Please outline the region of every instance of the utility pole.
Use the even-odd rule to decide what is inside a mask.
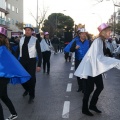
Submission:
[[[38,28],[38,0],[37,1],[37,9],[36,20],[36,28]]]
[[[115,20],[116,17],[115,12],[115,3],[114,6],[114,26],[113,24],[114,28],[114,32],[113,36],[115,36],[115,25],[116,21],[115,23],[116,18]]]
[[[116,5],[114,2],[114,0],[112,0],[114,7],[114,14],[113,19],[114,17],[113,24],[113,36],[115,36],[115,28],[116,20],[115,7],[120,7],[120,5]],[[99,1],[102,2],[103,2],[103,0]]]
[[[120,7],[120,6],[115,4],[113,0],[111,1],[113,1],[114,9],[114,23],[113,28],[114,26],[114,32],[113,36],[115,36],[115,34],[116,30],[115,32],[116,28],[115,29],[116,25],[116,18],[115,7]]]

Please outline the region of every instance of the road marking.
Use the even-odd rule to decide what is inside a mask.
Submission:
[[[66,92],[71,92],[72,87],[72,83],[68,83],[67,87]]]
[[[106,73],[103,73],[102,76],[105,80],[107,77]]]
[[[70,73],[69,76],[69,78],[73,78],[73,73]]]
[[[75,51],[72,55],[73,58],[75,58]]]
[[[70,96],[65,96],[67,98]]]
[[[76,59],[73,59],[73,63],[75,60]]]
[[[73,65],[76,63],[72,62],[72,66]]]
[[[71,70],[74,70],[74,67],[71,67]]]
[[[70,106],[70,101],[65,101],[64,104],[63,109],[62,118],[69,118],[69,114]]]

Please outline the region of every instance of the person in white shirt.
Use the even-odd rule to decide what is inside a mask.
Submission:
[[[47,64],[47,74],[51,73],[50,72],[50,63],[51,49],[53,48],[51,42],[51,40],[49,38],[49,33],[47,32],[45,32],[44,36],[44,40],[43,38],[42,41],[40,43],[42,53],[43,61],[43,73],[45,73],[46,71],[46,66]]]
[[[30,25],[32,24],[26,24],[26,26],[24,28],[25,32],[25,36],[21,38],[19,43],[19,47],[17,51],[17,56],[20,55],[20,62],[27,72],[31,75],[31,79],[27,82],[23,84],[22,85],[25,90],[24,94],[23,92],[23,97],[27,96],[29,93],[29,99],[28,103],[30,104],[33,103],[35,97],[35,93],[36,79],[36,71],[39,72],[40,72],[41,66],[41,62],[42,56],[41,51],[40,44],[36,37],[32,36],[32,34],[34,30],[32,26]],[[36,57],[38,57],[38,61],[36,66],[36,64]]]

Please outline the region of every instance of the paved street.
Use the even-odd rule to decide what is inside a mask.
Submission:
[[[76,92],[77,86],[76,78],[74,76],[72,79],[72,73],[75,73],[74,72],[71,67],[75,67],[74,66],[72,62],[68,62],[66,63],[63,56],[63,52],[56,55],[52,55],[51,60],[51,70],[50,75],[44,74],[43,75],[42,69],[40,73],[37,73],[36,97],[33,104],[28,104],[28,96],[25,98],[22,97],[22,94],[24,91],[20,84],[15,86],[9,85],[8,89],[9,95],[13,102],[18,113],[18,120],[70,120],[120,120],[120,73],[117,69],[113,69],[106,73],[106,79],[104,79],[104,89],[100,96],[100,98],[98,103],[98,107],[101,111],[102,109],[102,114],[97,114],[93,112],[94,113],[94,117],[90,117],[86,116],[81,113],[82,99],[83,94],[82,93],[78,93]],[[5,117],[8,117],[10,113],[9,112],[6,106],[3,105],[3,106]]]

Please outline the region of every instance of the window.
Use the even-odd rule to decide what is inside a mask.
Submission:
[[[12,11],[14,11],[14,6],[12,6]]]
[[[8,23],[10,23],[11,19],[9,17],[8,19]]]
[[[18,13],[18,8],[16,8],[16,13]]]
[[[2,12],[2,17],[4,20],[5,16],[5,13]]]
[[[18,21],[16,19],[16,24],[18,24]]]
[[[0,18],[2,18],[2,12],[0,10]]]
[[[8,4],[8,9],[12,8],[11,7],[9,3]]]
[[[14,26],[14,20],[12,18],[12,23]]]
[[[6,15],[5,17],[5,22],[6,20]]]

